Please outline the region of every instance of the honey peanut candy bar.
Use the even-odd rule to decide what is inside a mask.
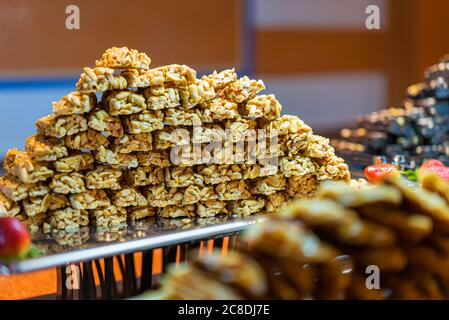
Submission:
[[[70,207],[65,208],[56,210],[49,212],[49,222],[50,226],[56,229],[69,231],[73,231],[77,230],[82,226],[87,226],[89,223],[89,218],[88,211],[75,209]]]
[[[55,175],[52,180],[50,184],[50,188],[51,188],[53,192],[62,194],[77,193],[85,192],[86,191],[84,182],[83,178],[85,177],[81,174],[76,172],[70,173],[63,173]]]
[[[252,183],[253,186],[252,191],[255,195],[256,194],[270,195],[285,189],[286,181],[286,179],[281,175],[277,174],[272,176],[264,177],[256,179],[257,180]]]
[[[237,119],[241,117],[238,111],[238,107],[237,103],[218,97],[209,102],[201,105],[202,109],[208,109],[211,113],[212,119],[216,120],[229,119]]]
[[[87,125],[91,128],[98,131],[106,133],[114,137],[119,137],[123,136],[124,130],[123,132],[123,127],[119,118],[110,116],[107,112],[103,110],[99,110],[89,115]]]
[[[148,106],[148,110],[159,110],[169,108],[173,108],[181,105],[178,89],[164,86],[160,85],[158,86],[148,88],[143,91],[143,95],[145,99]]]
[[[28,196],[30,188],[34,185],[23,183],[12,177],[4,176],[0,178],[0,192],[9,199],[16,202],[24,199]]]
[[[234,202],[232,202],[230,211],[235,214],[242,216],[248,216],[252,214],[260,212],[264,209],[266,202],[265,198],[259,197],[253,197],[253,198],[242,200],[238,200]]]
[[[291,134],[282,136],[279,140],[280,148],[285,156],[294,157],[302,154],[306,150],[313,135],[311,132],[302,132],[304,133]]]
[[[98,189],[105,189],[118,190],[121,188],[120,184],[120,180],[122,175],[122,171],[106,166],[98,166],[93,170],[86,173],[86,187],[91,190]]]
[[[65,146],[71,149],[83,151],[88,150],[95,150],[101,146],[108,147],[110,143],[106,137],[99,132],[95,130],[89,128],[88,130],[83,132],[65,137]]]
[[[304,155],[312,158],[325,159],[329,158],[333,156],[334,156],[334,149],[329,143],[329,139],[323,137],[318,135],[311,135],[306,149],[305,150]]]
[[[147,190],[146,195],[149,205],[155,207],[163,207],[173,205],[181,205],[183,200],[184,194],[184,190],[180,188],[168,188],[163,184],[161,184],[148,189]]]
[[[65,195],[61,194],[54,193],[50,193],[49,195],[48,193],[49,198],[49,202],[48,209],[51,210],[55,210],[63,208],[69,206],[69,201]]]
[[[225,87],[224,91],[224,95],[227,100],[237,103],[241,103],[256,96],[257,93],[265,89],[265,86],[262,80],[254,80],[250,79],[246,76],[242,77]]]
[[[187,187],[191,185],[196,185],[200,186],[204,185],[204,179],[202,175],[194,172],[194,169],[190,167],[173,167],[165,169],[165,182],[168,187]]]
[[[247,117],[254,118],[263,118],[267,120],[273,120],[279,117],[282,111],[282,107],[278,100],[277,100],[273,94],[268,95],[260,95],[248,100],[244,106],[244,110],[243,114]]]
[[[191,185],[184,189],[184,194],[182,202],[183,205],[187,205],[196,203],[200,201],[212,200],[217,198],[214,191],[213,187],[207,186],[206,186]]]
[[[203,79],[202,79],[195,83],[190,84],[185,88],[179,90],[179,95],[182,103],[182,107],[188,109],[192,108],[198,105],[208,101],[212,99],[216,96],[216,92],[209,82]]]
[[[169,65],[151,69],[146,73],[149,77],[151,81],[150,86],[156,86],[166,84],[170,84],[174,85],[178,87],[185,87],[190,84],[195,83],[198,81],[196,77],[196,71],[189,67],[185,65],[171,64],[173,65]]]
[[[302,176],[292,176],[287,179],[286,187],[286,191],[289,196],[297,198],[302,198],[311,197],[315,194],[318,184],[316,177],[312,174],[307,174]]]
[[[125,178],[129,185],[134,186],[143,186],[159,184],[163,183],[165,175],[163,167],[147,166],[140,166],[135,169],[127,170],[125,174]]]
[[[20,213],[20,207],[18,203],[8,198],[1,192],[0,193],[0,217],[13,217]]]
[[[48,194],[42,197],[29,197],[23,200],[23,207],[25,211],[28,216],[34,216],[38,214],[46,212],[49,207],[51,199],[51,196]]]
[[[171,166],[170,157],[170,153],[162,150],[163,151],[151,151],[147,152],[137,153],[137,158],[139,165],[146,166],[150,166],[167,167]]]
[[[4,169],[11,175],[18,177],[21,182],[28,183],[33,183],[41,181],[44,181],[53,176],[53,171],[47,167],[45,162],[39,162],[32,159],[28,153],[20,151],[16,149],[10,149],[6,154],[4,162]]]
[[[191,136],[189,131],[185,129],[181,128],[173,129],[173,131],[171,127],[165,127],[164,130],[154,132],[155,139],[154,144],[154,148],[158,150],[162,150],[170,148],[179,145],[189,145]]]
[[[125,120],[126,130],[127,128],[127,133],[132,134],[146,133],[151,132],[157,130],[162,130],[164,126],[163,115],[161,111],[150,111],[148,110],[141,113],[131,115]]]
[[[315,163],[317,179],[320,181],[325,180],[332,180],[330,179],[339,180],[349,180],[351,177],[348,165],[344,161],[344,159],[334,156],[328,159],[316,159]]]
[[[168,206],[156,208],[157,214],[157,216],[164,218],[168,218],[187,217],[194,217],[195,215],[196,209],[195,205],[189,205],[180,207],[175,205],[168,205]]]
[[[275,213],[286,206],[291,202],[289,195],[283,192],[278,192],[266,197],[265,211],[268,213]]]
[[[99,208],[93,211],[93,215],[94,221],[97,227],[114,228],[126,223],[127,216],[127,212],[125,208],[114,206],[116,205],[110,205],[103,208]]]
[[[47,136],[57,138],[62,138],[66,136],[75,134],[79,132],[87,131],[87,124],[86,120],[83,116],[79,115],[58,116],[54,115],[49,115],[41,118],[36,121],[37,131],[39,135]]]
[[[126,89],[128,85],[127,79],[123,75],[115,74],[114,69],[101,67],[91,68],[85,67],[83,72],[80,77],[76,85],[76,89],[81,92],[85,93],[96,92],[102,92],[108,90],[122,89]]]
[[[14,218],[16,218],[24,224],[31,233],[37,232],[39,229],[45,222],[47,218],[47,214],[43,212],[37,214],[33,216],[29,216],[24,213],[19,214]]]
[[[279,164],[280,170],[285,177],[298,176],[303,176],[307,174],[314,174],[316,169],[313,163],[310,158],[306,157],[299,156],[292,159],[289,159],[285,157],[280,159]]]
[[[200,126],[203,122],[208,123],[213,121],[212,117],[210,116],[210,110],[206,109],[201,110],[197,109],[185,109],[172,108],[164,110],[164,122],[171,126]],[[207,115],[205,111],[209,111],[209,115]]]
[[[60,158],[66,157],[68,154],[67,149],[62,141],[55,139],[47,138],[40,136],[36,135],[32,135],[26,139],[25,151],[29,153],[32,158],[38,161],[54,161]],[[71,137],[70,135],[66,137]]]
[[[138,167],[138,161],[136,155],[132,154],[122,153],[115,152],[102,146],[95,152],[95,158],[98,162],[109,165],[113,166],[115,168],[134,168]]]
[[[116,138],[113,143],[112,147],[115,152],[120,153],[143,152],[150,151],[153,149],[152,142],[153,138],[151,133],[142,133],[138,134],[126,134],[120,138]]]
[[[283,135],[299,134],[312,131],[311,127],[305,124],[299,117],[291,115],[284,115],[272,121],[267,121],[264,127],[270,132],[273,131],[282,136]]]
[[[216,215],[225,213],[226,214],[230,213],[230,211],[228,211],[226,206],[226,202],[222,201],[214,200],[208,200],[204,201],[201,201],[197,203],[197,215],[201,217],[215,217]]]
[[[122,188],[121,190],[115,191],[113,192],[112,201],[114,205],[119,207],[138,206],[145,206],[147,205],[147,201],[145,197],[136,189],[134,188],[128,187],[126,188]]]
[[[94,157],[89,153],[82,153],[78,154],[75,154],[65,158],[60,159],[54,162],[54,166],[56,171],[61,172],[66,172],[81,171],[91,169],[93,169]]]
[[[38,182],[40,183],[30,184],[29,183],[28,193],[30,197],[40,197],[45,195],[49,193],[50,191],[50,189],[47,183],[45,182]]]
[[[148,206],[143,206],[141,207],[127,207],[128,217],[131,220],[140,220],[148,217],[152,217],[156,215],[156,211],[155,208]]]
[[[151,63],[151,59],[147,55],[146,53],[140,52],[134,49],[130,49],[126,47],[113,47],[106,50],[102,55],[101,60],[96,60],[95,65],[97,67],[113,68],[134,69],[148,69]]]
[[[97,100],[95,94],[92,93],[88,94],[75,91],[70,93],[63,97],[57,102],[52,102],[53,110],[54,115],[64,115],[83,114],[89,112],[97,106]]]
[[[103,94],[101,104],[104,109],[108,111],[109,114],[113,116],[124,115],[128,115],[141,112],[145,110],[147,106],[145,99],[143,95],[139,93],[127,90],[116,90],[114,91],[109,91]]]
[[[70,203],[73,208],[78,209],[91,210],[96,209],[100,207],[106,207],[110,205],[110,201],[105,191],[103,190],[89,190],[82,193],[74,194],[70,195]]]
[[[251,192],[249,191],[249,187],[244,180],[237,180],[227,183],[222,183],[218,184],[215,188],[219,200],[230,201],[238,200],[243,199],[247,199],[251,196]]]
[[[237,165],[222,165],[212,164],[210,165],[201,165],[196,168],[196,171],[203,177],[206,184],[213,185],[226,182],[233,180],[239,180],[244,179],[240,167]]]
[[[216,90],[214,91],[219,91],[223,89],[231,84],[237,80],[237,75],[234,68],[230,69],[227,69],[222,71],[218,73],[215,70],[212,74],[205,76],[204,75],[201,79],[206,81]]]

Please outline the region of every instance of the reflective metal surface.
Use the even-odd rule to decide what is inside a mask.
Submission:
[[[231,234],[242,230],[251,224],[263,220],[264,216],[258,215],[243,217],[223,215],[209,218],[182,218],[174,219],[154,218],[138,221],[129,221],[127,225],[114,229],[98,229],[94,226],[84,227],[75,232],[54,231],[49,234],[45,234],[40,231],[33,234],[33,243],[41,253],[40,256],[19,261],[6,266],[0,266],[0,273],[7,274],[26,272],[59,266],[70,263],[90,260],[122,254],[162,247],[194,240],[210,238],[219,235]]]

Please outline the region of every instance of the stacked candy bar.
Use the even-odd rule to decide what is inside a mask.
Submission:
[[[129,219],[136,220],[150,216],[173,217],[214,216],[221,213],[247,215],[259,212],[274,212],[293,198],[312,196],[320,181],[330,179],[349,179],[348,167],[341,158],[336,157],[328,139],[313,134],[312,129],[296,116],[281,116],[281,106],[274,95],[257,95],[264,87],[262,80],[252,80],[245,76],[239,78],[232,68],[198,78],[195,70],[183,65],[171,65],[149,69],[151,59],[145,54],[124,47],[108,49],[93,68],[85,67],[76,86],[77,91],[68,94],[53,104],[53,113],[36,121],[37,134],[27,139],[25,151],[9,150],[4,165],[7,175],[0,180],[0,214],[18,216],[31,227],[47,223],[46,227],[71,230],[93,223],[102,227],[117,226]]]
[[[390,157],[400,154],[408,157],[418,163],[427,158],[437,158],[445,161],[449,161],[449,146],[447,142],[449,135],[449,60],[446,56],[439,63],[428,68],[425,73],[425,82],[410,86],[407,90],[407,97],[402,108],[390,108],[364,116],[358,117],[358,129],[354,130],[345,129],[341,131],[342,139],[365,146],[365,152],[371,154],[383,154]],[[348,145],[341,145],[344,149]],[[349,146],[351,150],[354,146]]]
[[[244,238],[249,244],[233,255],[223,256],[220,252],[194,259],[178,268],[172,267],[163,281],[162,289],[158,294],[158,298],[188,299],[449,299],[449,185],[431,172],[420,177],[423,188],[412,189],[403,178],[396,178],[383,185],[356,189],[339,182],[327,182],[320,187],[316,198],[298,200],[264,223],[256,224],[244,233]]]

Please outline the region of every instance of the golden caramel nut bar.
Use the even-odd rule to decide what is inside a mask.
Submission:
[[[327,159],[332,157],[335,156],[334,148],[331,146],[328,139],[318,135],[312,135],[309,140],[309,142],[303,154],[306,156],[313,158],[323,159]]]
[[[139,134],[126,134],[120,138],[115,138],[112,145],[112,148],[115,152],[120,153],[143,152],[150,151],[153,149],[153,142],[152,133],[141,133]]]
[[[224,126],[229,136],[230,141],[234,142],[245,141],[254,141],[258,138],[257,122],[253,120],[243,119],[239,119],[237,120],[229,120],[224,123]]]
[[[29,197],[23,200],[22,204],[25,211],[28,216],[34,216],[40,213],[42,213],[46,212],[49,207],[51,200],[51,196],[48,194],[42,197]]]
[[[127,212],[125,208],[114,206],[116,205],[108,205],[108,206],[94,210],[92,213],[93,220],[97,227],[114,228],[126,223],[127,217]]]
[[[189,131],[183,128],[164,127],[164,130],[154,132],[155,141],[154,142],[154,148],[158,150],[167,149],[177,145],[186,145],[190,144],[191,139],[191,135]]]
[[[130,186],[142,186],[153,185],[163,183],[165,178],[164,167],[146,166],[140,166],[135,169],[127,170],[125,174],[126,180]]]
[[[204,186],[204,179],[201,174],[195,173],[194,168],[188,167],[173,167],[165,169],[165,182],[168,187],[187,187],[193,185]]]
[[[328,159],[316,159],[315,165],[316,167],[316,173],[318,180],[325,180],[329,179],[342,180],[349,180],[351,177],[350,172],[348,166],[344,161],[344,159],[334,156]]]
[[[69,201],[65,195],[61,194],[54,193],[50,193],[49,195],[48,193],[49,198],[49,202],[48,209],[51,210],[55,210],[63,208],[67,206],[69,206]]]
[[[83,114],[89,112],[96,107],[97,103],[97,99],[94,93],[83,93],[76,91],[70,93],[63,97],[57,102],[52,102],[53,110],[54,115],[64,115]]]
[[[224,90],[224,95],[227,100],[237,103],[241,103],[254,97],[259,92],[265,89],[265,86],[262,80],[254,80],[250,79],[246,76],[242,76],[244,77],[240,78],[226,86]]]
[[[131,220],[140,220],[148,217],[152,217],[156,215],[156,211],[155,208],[148,206],[145,206],[141,207],[127,207],[128,214],[128,218]]]
[[[147,205],[147,201],[145,197],[136,189],[131,187],[128,187],[124,188],[120,189],[122,190],[115,191],[113,192],[112,199],[112,203],[116,206],[120,207],[139,206],[145,206]]]
[[[240,118],[240,115],[238,111],[238,104],[227,100],[220,97],[218,97],[206,103],[201,104],[201,107],[210,111],[213,120],[236,119]]]
[[[265,211],[268,213],[275,213],[286,206],[291,202],[291,199],[288,194],[287,194],[283,192],[278,192],[276,193],[271,195],[267,197],[266,198]]]
[[[189,130],[189,137],[194,144],[208,143],[218,141],[224,141],[227,137],[225,127],[219,124],[207,124],[200,126],[193,126],[191,132]]]
[[[283,155],[293,157],[302,154],[307,148],[313,136],[314,136],[312,132],[302,132],[304,133],[291,134],[280,137],[279,142],[280,148],[283,154]]]
[[[299,117],[291,115],[284,115],[274,120],[263,122],[262,120],[261,126],[270,132],[274,131],[279,135],[287,135],[298,134],[306,132],[310,132],[313,130],[309,126],[302,121]]]
[[[244,110],[243,114],[247,117],[254,118],[263,118],[267,120],[271,120],[279,118],[282,110],[282,106],[273,94],[268,95],[260,95],[248,100],[244,106]]]
[[[203,177],[205,182],[210,185],[215,185],[223,182],[227,182],[233,180],[238,180],[243,179],[242,171],[238,165],[221,165],[214,164],[210,165],[201,165],[196,168],[196,171]]]
[[[25,151],[29,153],[32,158],[38,161],[54,161],[60,158],[66,157],[68,154],[67,148],[65,147],[63,142],[59,140],[36,135],[32,135],[26,139]]]
[[[249,187],[244,180],[237,180],[226,183],[222,183],[218,184],[215,188],[215,192],[216,192],[218,196],[218,200],[231,201],[243,199],[247,199],[251,196],[251,192],[249,191]]]
[[[197,215],[201,217],[213,217],[219,214],[228,214],[230,213],[227,208],[226,206],[226,202],[222,201],[214,200],[205,200],[207,201],[202,201],[197,203]]]
[[[215,70],[212,74],[205,76],[204,75],[201,79],[206,81],[217,91],[221,90],[228,86],[237,80],[237,75],[234,68],[230,69],[227,69],[222,71],[218,73]]]
[[[230,211],[234,214],[236,214],[242,216],[248,216],[252,214],[260,212],[264,209],[266,201],[263,197],[253,197],[253,198],[242,200],[238,200],[234,202],[230,205]]]
[[[128,154],[115,152],[102,146],[95,152],[95,160],[101,163],[113,166],[116,168],[136,168],[138,165],[137,157],[133,154]]]
[[[73,193],[80,193],[86,191],[84,181],[84,177],[81,173],[73,172],[71,173],[63,173],[55,175],[50,183],[50,187],[54,193],[66,194]]]
[[[82,193],[74,194],[70,195],[70,202],[71,206],[75,209],[79,209],[90,210],[108,206],[111,204],[109,198],[104,190],[89,190]]]
[[[252,193],[257,194],[270,195],[276,193],[277,191],[281,191],[285,189],[286,185],[286,179],[280,174],[271,176],[258,178],[254,181],[251,182],[252,186]]]
[[[286,190],[289,196],[297,198],[310,197],[314,195],[319,183],[314,175],[309,173],[301,176],[291,176],[287,179]]]
[[[40,162],[33,160],[27,152],[20,151],[14,148],[9,150],[6,154],[4,161],[4,168],[10,175],[15,176],[24,183],[33,183],[41,181],[44,181],[53,176],[54,171],[47,167],[48,164],[44,162]]]
[[[79,115],[58,116],[54,115],[49,115],[41,118],[36,121],[37,131],[39,135],[47,136],[57,138],[61,138],[81,132],[85,131],[88,129],[86,120],[83,116]]]
[[[101,146],[108,147],[110,143],[108,139],[103,135],[99,132],[95,130],[89,128],[88,130],[74,135],[66,136],[65,139],[65,146],[71,149],[83,151],[88,150],[95,150]]]
[[[170,158],[170,154],[167,150],[157,151],[153,151],[138,153],[136,154],[139,165],[146,166],[150,166],[167,167],[171,166]]]
[[[156,208],[157,214],[159,217],[166,218],[189,217],[194,217],[196,213],[196,209],[195,205],[189,205],[180,207],[175,205],[168,205],[170,206],[160,207]]]
[[[141,113],[131,115],[125,119],[125,126],[126,124],[127,133],[131,134],[135,134],[151,132],[157,130],[162,130],[164,126],[164,119],[162,111],[150,111],[148,110]]]
[[[50,189],[47,182],[40,182],[38,183],[30,184],[28,193],[30,197],[38,197],[43,196],[49,193],[50,191]]]
[[[46,222],[47,218],[47,214],[42,212],[37,214],[33,216],[29,216],[24,213],[19,214],[14,218],[16,218],[24,224],[31,233],[37,232],[42,225]]]
[[[283,158],[279,159],[279,165],[281,173],[286,177],[295,176],[301,176],[312,173],[312,174],[316,172],[315,166],[311,159],[307,157],[298,156],[291,159],[287,158]]]
[[[180,188],[168,188],[163,184],[147,189],[146,195],[149,205],[153,207],[163,207],[171,205],[181,205],[182,201],[184,197],[184,189]]]
[[[171,126],[190,126],[201,125],[204,121],[204,123],[213,122],[212,117],[206,117],[205,113],[197,109],[184,109],[172,108],[164,110],[164,122]]]
[[[141,112],[147,108],[147,104],[143,95],[139,93],[128,90],[116,90],[114,91],[108,91],[104,93],[102,99],[101,104],[104,109],[108,111],[109,114],[113,116],[124,115],[128,115]]]
[[[68,173],[66,172],[81,171],[91,169],[93,169],[94,157],[89,153],[81,153],[79,154],[75,154],[65,158],[60,159],[54,162],[54,167],[57,172],[63,172]]]
[[[97,67],[92,69],[92,68],[85,67],[76,85],[76,89],[81,92],[85,93],[96,92],[103,92],[109,90],[122,89],[126,89],[128,85],[126,78],[122,75],[115,73],[114,69],[110,68]]]
[[[106,189],[117,190],[121,189],[120,182],[122,174],[121,170],[119,170],[106,166],[98,166],[93,170],[86,173],[86,187],[91,190],[98,189]]]
[[[195,83],[198,81],[196,77],[196,71],[185,65],[174,64],[170,65],[164,66],[158,68],[150,69],[147,73],[151,80],[151,86],[154,86],[166,84],[172,84],[178,87],[185,87],[190,84]]]
[[[0,192],[4,194],[7,198],[16,202],[24,199],[28,197],[30,188],[34,185],[23,183],[12,177],[4,176],[0,178]]]
[[[214,89],[208,81],[201,79],[196,83],[190,84],[185,88],[179,90],[179,94],[182,103],[182,107],[189,109],[194,107],[197,105],[210,100],[216,96],[216,93]]]
[[[147,104],[148,110],[159,110],[168,108],[172,108],[180,106],[180,98],[178,90],[176,88],[166,87],[162,85],[154,87],[149,87],[143,91],[143,95]]]
[[[13,217],[20,213],[20,205],[16,202],[12,200],[7,197],[1,192],[0,193],[0,217]]]
[[[49,216],[49,223],[51,227],[56,229],[70,231],[79,229],[82,226],[87,226],[89,223],[89,216],[88,211],[75,209],[70,207],[67,207],[59,210],[50,211]]]
[[[187,205],[196,203],[200,201],[213,200],[217,199],[217,195],[216,195],[213,187],[211,186],[206,186],[190,185],[184,189],[184,196],[182,202],[183,205]]]
[[[106,133],[114,137],[122,137],[124,132],[122,124],[119,118],[117,117],[110,116],[107,112],[103,110],[99,110],[89,115],[87,125],[91,128],[98,131]]]
[[[134,49],[130,49],[126,47],[113,47],[106,50],[102,55],[101,60],[96,60],[95,65],[97,67],[113,68],[134,69],[148,69],[151,63],[151,59],[144,52],[140,52]]]

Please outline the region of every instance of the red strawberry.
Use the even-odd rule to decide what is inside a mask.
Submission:
[[[30,234],[22,223],[18,220],[14,218],[10,217],[4,217],[0,219],[0,260],[9,261],[19,259],[24,257],[27,253],[30,247]]]
[[[372,165],[365,168],[364,173],[365,176],[369,182],[374,183],[380,182],[387,178],[387,177],[399,175],[399,171],[398,170],[394,165],[387,163],[381,163],[383,164]]]
[[[439,160],[433,159],[432,159],[425,161],[420,167],[420,169],[426,169],[434,167],[445,167],[445,165]]]

